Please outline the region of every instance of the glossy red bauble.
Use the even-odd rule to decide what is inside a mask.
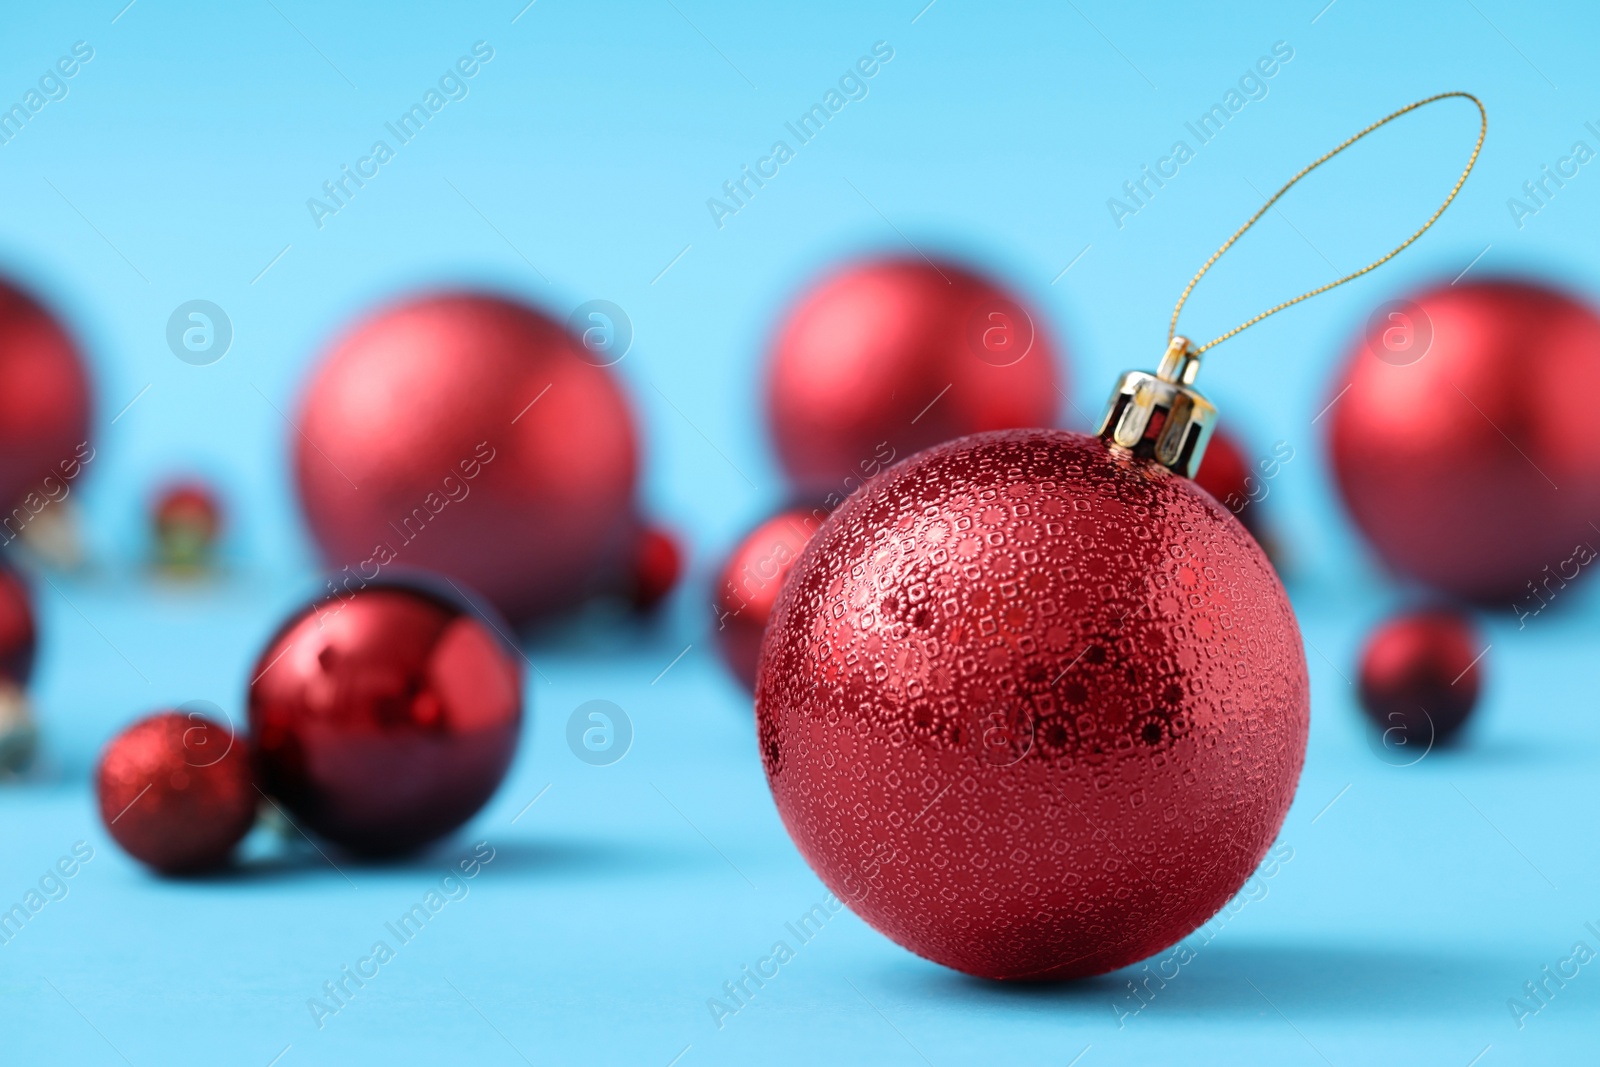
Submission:
[[[1040,319],[993,281],[953,263],[891,258],[857,263],[826,278],[802,297],[780,327],[771,354],[767,382],[767,406],[779,458],[800,491],[833,505],[880,469],[923,448],[966,434],[1004,428],[1052,425],[1062,395],[1055,350]]]
[[[243,738],[236,737],[230,728],[198,714],[167,710],[147,717],[122,732],[105,748],[97,771],[98,806],[109,833],[132,857],[165,874],[195,873],[222,865],[253,825],[260,795],[253,784],[250,756]]]
[[[896,942],[943,965],[988,978],[1065,978],[1111,971],[1173,944],[1215,913],[1241,887],[1269,848],[1291,803],[1305,752],[1309,719],[1307,675],[1297,624],[1284,591],[1256,542],[1216,501],[1185,479],[1080,434],[1033,429],[976,435],[925,451],[866,486],[818,530],[785,582],[764,642],[756,698],[761,753],[780,814],[805,858],[840,899]]]
[[[60,323],[32,297],[0,279],[0,515],[7,514],[32,492],[42,501],[60,497],[59,484],[76,476],[87,445],[91,404],[88,375],[75,344]],[[44,481],[52,476],[53,493]]]
[[[1444,286],[1381,307],[1353,347],[1329,397],[1329,445],[1337,481],[1352,517],[1385,563],[1396,572],[1456,596],[1487,602],[1521,601],[1548,568],[1557,569],[1596,536],[1590,522],[1600,516],[1600,436],[1593,433],[1590,398],[1600,389],[1600,317],[1578,300],[1538,284],[1488,279]]]
[[[494,793],[512,760],[522,719],[522,676],[515,655],[488,624],[466,607],[419,588],[381,584],[355,589],[309,607],[291,618],[264,650],[252,672],[249,707],[261,785],[305,826],[357,853],[388,854],[412,850],[451,831],[475,814]]]
[[[1361,658],[1359,695],[1363,710],[1383,735],[1384,748],[1421,757],[1432,745],[1447,743],[1463,727],[1475,706],[1482,683],[1482,655],[1487,649],[1467,616],[1451,611],[1430,611],[1405,614],[1386,622],[1369,637]]]
[[[749,532],[729,556],[718,575],[714,591],[718,648],[726,667],[748,688],[754,690],[761,642],[783,582],[815,530],[828,515],[822,507],[794,506],[779,512]]]
[[[437,571],[477,590],[517,621],[572,605],[622,569],[632,544],[636,449],[632,417],[616,381],[558,321],[510,300],[481,294],[450,293],[413,299],[369,317],[336,342],[311,381],[296,424],[295,468],[307,519],[329,562],[370,579],[392,564]]]

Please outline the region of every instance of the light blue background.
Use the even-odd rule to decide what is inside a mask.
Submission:
[[[1197,5],[898,3],[740,7],[693,1],[321,5],[297,0],[10,5],[0,33],[0,102],[10,104],[79,39],[96,55],[0,154],[0,265],[55,306],[85,344],[97,378],[96,458],[79,492],[96,569],[37,588],[45,635],[35,694],[48,746],[38,777],[0,792],[0,904],[9,905],[79,838],[97,855],[0,955],[0,1058],[9,1063],[483,1063],[1006,1062],[1194,1062],[1502,1064],[1591,1055],[1600,1011],[1600,968],[1588,967],[1519,1032],[1505,1003],[1600,921],[1600,864],[1592,837],[1600,737],[1587,670],[1597,629],[1592,595],[1577,591],[1526,628],[1488,620],[1487,694],[1468,746],[1399,770],[1370,751],[1346,680],[1365,629],[1408,597],[1379,575],[1335,508],[1315,417],[1339,354],[1375,303],[1430,281],[1520,271],[1600,294],[1600,179],[1593,163],[1520,229],[1505,202],[1600,120],[1592,8],[1489,0]],[[1266,503],[1308,641],[1315,710],[1306,775],[1282,836],[1295,856],[1152,1005],[1118,1029],[1119,977],[1042,990],[972,982],[907,954],[843,913],[720,1031],[705,1004],[824,893],[785,837],[764,786],[745,700],[711,655],[706,573],[733,539],[783,496],[757,404],[761,351],[783,306],[816,272],[851,252],[922,250],[970,257],[1030,297],[1065,350],[1073,399],[1061,421],[1082,428],[1121,369],[1154,364],[1174,299],[1198,264],[1289,174],[1374,118],[1416,98],[1459,87],[1484,97],[1492,128],[1477,174],[1434,231],[1382,271],[1254,328],[1208,356],[1203,385],[1258,453],[1282,439],[1296,450]],[[391,868],[340,867],[254,839],[249,872],[194,884],[154,881],[119,853],[101,829],[86,782],[99,746],[122,724],[159,705],[208,698],[238,716],[250,662],[281,616],[314,588],[314,560],[287,479],[288,424],[307,370],[332,332],[378,301],[446,282],[507,288],[560,313],[595,297],[627,308],[637,339],[618,371],[644,428],[647,502],[691,543],[693,574],[660,627],[639,631],[598,618],[530,645],[532,722],[510,780],[479,820],[427,858]],[[1456,102],[1408,117],[1308,180],[1198,288],[1183,325],[1202,339],[1386,251],[1431,211],[1464,162],[1476,115]],[[158,585],[143,572],[145,502],[157,483],[188,470],[218,481],[230,511],[226,578],[203,586]],[[321,1031],[305,1003],[481,838],[496,860]],[[496,57],[346,208],[317,230],[304,204],[479,39]],[[720,230],[704,204],[881,39],[896,51],[869,87]],[[1280,40],[1295,58],[1121,230],[1105,204]],[[611,768],[580,764],[562,742],[566,715],[594,698],[617,701],[635,721],[634,750]],[[173,307],[198,297],[227,309],[236,338],[222,361],[199,368],[174,359],[163,337]]]

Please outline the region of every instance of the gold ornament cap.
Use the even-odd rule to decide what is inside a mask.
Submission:
[[[1135,370],[1124,373],[1111,397],[1097,435],[1113,448],[1154,461],[1186,477],[1194,477],[1216,423],[1218,409],[1192,386],[1200,367],[1200,355],[1187,338],[1174,335],[1154,374]]]

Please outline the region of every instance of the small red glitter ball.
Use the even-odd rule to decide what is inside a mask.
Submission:
[[[1360,670],[1360,703],[1368,718],[1382,731],[1385,747],[1404,745],[1406,753],[1423,754],[1433,745],[1447,743],[1463,728],[1476,704],[1482,683],[1482,654],[1487,650],[1469,618],[1453,611],[1425,611],[1401,615],[1383,624],[1371,635],[1362,654]]]
[[[160,872],[171,874],[195,873],[223,865],[254,822],[259,795],[252,782],[251,762],[245,741],[226,726],[196,713],[166,711],[149,716],[123,731],[104,750],[97,773],[99,808],[109,833],[130,855]]]
[[[728,669],[751,691],[755,686],[761,642],[784,580],[809,539],[828,514],[820,507],[795,506],[779,512],[748,533],[726,560],[718,577],[713,603],[717,615],[717,646]]]
[[[495,791],[512,761],[522,720],[522,680],[516,654],[478,614],[448,598],[410,585],[378,584],[316,603],[293,616],[269,643],[255,666],[250,693],[250,718],[262,787],[312,830],[358,853],[387,854],[413,850],[451,831],[475,814]]]
[[[773,345],[767,381],[767,406],[779,458],[799,490],[834,505],[883,467],[932,445],[978,431],[1051,425],[1062,397],[1056,351],[1041,320],[995,282],[953,262],[887,257],[854,264],[827,277],[805,294],[783,322]]]
[[[875,928],[924,957],[990,979],[1067,978],[1108,972],[1159,951],[1193,931],[1238,891],[1272,844],[1293,798],[1308,741],[1309,689],[1299,631],[1286,594],[1257,543],[1209,494],[1164,468],[1112,450],[1099,439],[1052,430],[1018,430],[967,437],[923,452],[872,481],[821,525],[784,583],[763,644],[756,697],[760,749],[778,810],[803,855],[833,892]]]
[[[630,599],[636,610],[645,613],[653,612],[665,600],[679,580],[683,568],[682,551],[677,541],[667,530],[654,526],[645,526],[640,530],[633,556],[633,568],[629,583]]]

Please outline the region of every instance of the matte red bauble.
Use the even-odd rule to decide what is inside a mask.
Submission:
[[[628,578],[626,590],[629,600],[637,611],[644,613],[654,612],[668,596],[679,580],[683,567],[682,551],[675,537],[663,528],[644,524],[637,533],[632,560],[632,571]]]
[[[820,507],[794,506],[777,513],[746,535],[724,563],[715,587],[714,608],[717,614],[717,645],[725,666],[748,688],[754,690],[761,642],[782,585],[808,540],[828,513]]]
[[[881,932],[929,959],[974,975],[1006,979],[1075,977],[1111,971],[1171,945],[1205,921],[1239,890],[1269,848],[1291,803],[1305,752],[1309,718],[1307,674],[1297,624],[1279,579],[1255,541],[1221,505],[1187,479],[1146,458],[1149,383],[1125,394],[1143,414],[1114,406],[1107,425],[1130,430],[1135,452],[1100,439],[1048,429],[974,435],[925,451],[884,474],[836,510],[812,538],[785,582],[765,638],[756,695],[761,753],[780,814],[803,855],[838,897]],[[1185,466],[1205,441],[1167,412],[1169,459]],[[1170,392],[1191,374],[1148,380]]]
[[[0,279],[0,513],[9,512],[33,490],[45,498],[44,478],[52,475],[59,481],[76,476],[87,440],[91,406],[88,376],[75,344],[60,323],[32,297]]]
[[[560,323],[510,300],[481,294],[451,293],[422,297],[387,309],[363,321],[336,343],[317,371],[303,401],[295,441],[295,469],[308,521],[327,559],[369,579],[391,563],[441,572],[481,592],[516,621],[570,606],[615,576],[631,550],[636,457],[634,428],[626,402],[614,379]]]
[[[245,743],[226,726],[196,714],[170,710],[147,717],[122,732],[105,748],[97,771],[98,808],[110,834],[132,857],[161,872],[172,874],[195,873],[223,865],[254,823],[259,795],[253,783],[250,756]]]
[[[887,464],[939,442],[978,431],[1052,424],[1062,396],[1055,350],[1040,319],[995,283],[954,263],[891,258],[855,264],[828,277],[803,296],[780,327],[772,351],[766,388],[768,411],[781,464],[801,491],[834,504]]]
[[[451,831],[475,814],[494,793],[512,760],[522,717],[521,672],[513,654],[477,614],[430,592],[405,586],[375,585],[313,605],[293,617],[267,646],[254,669],[249,706],[261,784],[305,826],[357,853],[386,854],[412,850]]]
[[[1359,691],[1362,709],[1382,733],[1384,745],[1420,757],[1434,744],[1447,743],[1467,721],[1477,701],[1481,685],[1481,659],[1486,650],[1470,619],[1456,612],[1432,611],[1404,614],[1385,623],[1370,636],[1361,658]]]
[[[1600,436],[1593,433],[1590,397],[1600,388],[1600,317],[1576,299],[1540,285],[1505,279],[1451,284],[1381,307],[1352,349],[1329,398],[1330,453],[1340,490],[1354,520],[1382,559],[1395,571],[1452,594],[1486,603],[1523,599],[1548,568],[1557,569],[1596,534],[1589,523],[1600,515]]]

